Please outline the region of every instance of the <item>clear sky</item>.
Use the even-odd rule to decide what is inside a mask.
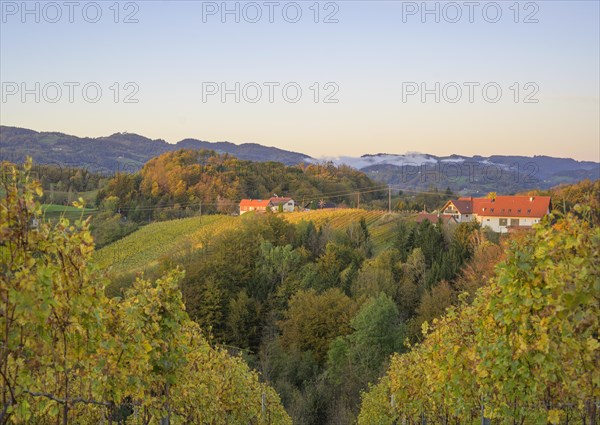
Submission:
[[[210,141],[253,142],[306,153],[314,157],[416,151],[434,154],[490,154],[545,155],[600,161],[599,52],[599,1],[486,2],[312,1],[204,2],[200,1],[72,2],[16,2],[3,0],[0,37],[1,124],[94,137],[125,131],[173,142],[189,137]],[[224,7],[234,12],[223,15]],[[230,91],[222,98],[222,89]]]

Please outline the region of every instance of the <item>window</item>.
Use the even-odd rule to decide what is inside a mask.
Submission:
[[[499,221],[499,225],[502,226],[507,226],[507,219],[505,218],[500,218]]]
[[[518,218],[516,219],[511,219],[510,224],[512,226],[519,226],[519,220]]]

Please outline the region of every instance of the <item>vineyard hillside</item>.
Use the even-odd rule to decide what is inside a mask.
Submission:
[[[95,253],[95,261],[102,268],[109,268],[112,274],[118,274],[126,272],[140,272],[158,265],[160,259],[168,257],[174,259],[189,252],[200,249],[211,238],[224,230],[233,228],[239,218],[219,215],[203,216],[153,223],[143,227],[132,234],[101,249]]]
[[[220,215],[203,216],[153,223],[146,226],[126,237],[101,249],[95,253],[95,260],[103,268],[108,268],[112,274],[139,272],[156,267],[162,259],[167,258],[174,262],[181,257],[192,253],[202,248],[222,232],[233,229],[243,220],[253,219],[251,214],[243,217],[235,217]],[[293,224],[303,221],[312,221],[317,227],[327,225],[336,230],[343,230],[364,218],[371,234],[374,250],[378,252],[389,246],[393,233],[392,231],[399,221],[407,217],[399,214],[389,214],[383,211],[369,211],[358,209],[345,209],[341,210],[319,210],[286,214],[282,216]]]

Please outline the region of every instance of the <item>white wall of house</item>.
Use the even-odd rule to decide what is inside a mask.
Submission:
[[[286,212],[293,212],[294,210],[294,202],[295,201],[291,200],[284,204],[283,205],[283,211]]]
[[[483,227],[487,227],[491,228],[494,232],[504,233],[508,232],[508,226],[531,226],[539,222],[541,218],[529,217],[499,217],[477,216],[477,220],[481,225]]]
[[[265,212],[267,208],[265,207],[261,207],[249,206],[251,207],[246,207],[240,208],[240,215],[241,215],[247,212],[259,211],[260,212]]]
[[[474,220],[475,218],[476,217],[472,214],[460,214],[460,212],[456,218],[459,223],[464,222],[469,222]]]
[[[441,213],[446,214],[453,215],[457,221],[457,222],[461,223],[462,222],[468,222],[474,220],[474,215],[472,214],[462,214],[451,204]]]
[[[276,212],[280,211],[285,212],[294,212],[295,207],[295,203],[294,200],[291,200],[287,202],[282,204],[277,204],[273,207],[273,211]]]

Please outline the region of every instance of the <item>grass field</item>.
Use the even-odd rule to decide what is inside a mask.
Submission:
[[[101,249],[95,253],[96,263],[103,268],[108,268],[115,274],[133,273],[155,268],[161,260],[167,258],[175,261],[179,257],[193,252],[199,249],[221,232],[235,228],[243,218],[239,217],[212,215],[153,223],[148,225],[120,240]],[[318,227],[327,224],[336,229],[342,230],[364,218],[371,233],[375,251],[378,252],[389,247],[393,236],[393,229],[400,220],[406,219],[406,216],[379,211],[370,211],[355,209],[346,209],[342,210],[318,210],[283,214],[283,218],[295,224],[303,220],[314,222]]]
[[[96,198],[98,194],[99,190],[77,192],[57,191],[59,190],[44,189],[44,196],[45,201],[49,204],[62,205],[66,204],[71,205],[72,201],[78,200],[81,197],[84,201],[86,205],[94,205]]]
[[[54,220],[58,219],[63,216],[70,220],[75,220],[79,219],[83,216],[85,218],[92,214],[97,210],[87,208],[81,209],[71,206],[60,205],[52,204],[44,204],[40,207],[42,208],[42,213],[46,219],[50,220]]]

